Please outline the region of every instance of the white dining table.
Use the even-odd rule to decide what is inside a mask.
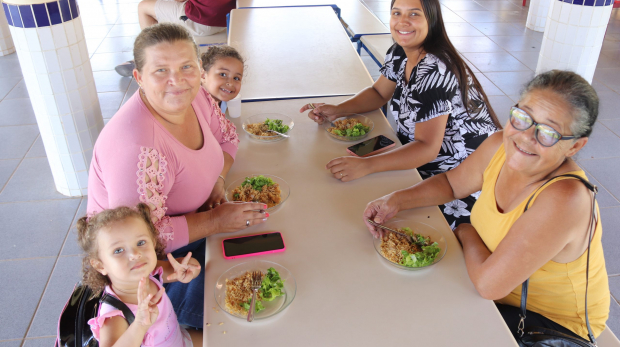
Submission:
[[[230,234],[217,234],[207,238],[205,268],[205,346],[388,346],[392,345],[441,346],[517,346],[512,336],[492,301],[486,300],[479,295],[468,277],[460,245],[437,207],[420,208],[399,213],[398,218],[426,223],[442,233],[447,241],[447,253],[439,263],[420,271],[405,271],[392,266],[375,251],[372,237],[364,225],[362,214],[367,203],[396,190],[410,186],[422,180],[416,170],[394,171],[374,174],[346,183],[334,178],[325,167],[328,161],[348,154],[345,150],[352,143],[339,141],[329,137],[324,128],[297,111],[308,102],[338,103],[348,97],[316,98],[242,103],[242,117],[233,120],[241,140],[234,164],[225,181],[229,182],[254,174],[269,174],[283,178],[290,187],[290,196],[279,210],[271,215],[267,222]],[[272,317],[250,323],[227,314],[215,301],[214,287],[218,277],[231,267],[256,258],[278,263],[290,271],[296,280],[295,298],[287,308]],[[274,231],[281,232],[286,245],[285,252],[228,260],[223,258],[221,243],[223,239]],[[245,118],[258,113],[280,113],[292,118],[295,124],[288,139],[273,143],[264,143],[251,139],[240,127]],[[375,126],[369,137],[384,135],[398,142],[396,135],[379,110],[365,114],[373,120]]]
[[[384,65],[384,60],[388,49],[394,44],[391,34],[385,35],[378,35],[362,36],[361,41],[362,45],[373,59],[380,66]]]
[[[352,95],[371,85],[373,81],[331,7],[308,7],[237,9],[232,11],[231,16],[228,43],[239,51],[246,60],[241,97],[243,101],[248,101],[325,96]]]
[[[374,13],[365,6],[358,0],[237,0],[237,8],[251,8],[303,6],[334,5],[340,7],[342,21],[343,21],[347,31],[355,41],[364,35],[389,34],[389,30]],[[307,19],[313,18],[308,16]]]

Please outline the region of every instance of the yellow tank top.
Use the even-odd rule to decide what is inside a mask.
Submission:
[[[577,259],[565,264],[550,261],[530,276],[527,304],[527,310],[538,313],[587,339],[587,329],[585,321],[585,292],[587,251]],[[529,197],[522,201],[519,206],[507,213],[500,213],[497,208],[495,193],[496,181],[505,161],[505,152],[503,144],[495,154],[484,173],[482,191],[471,213],[471,222],[490,251],[494,252],[512,226],[522,214]],[[588,314],[591,327],[596,338],[605,328],[605,323],[609,315],[610,295],[601,239],[602,227],[599,219],[591,244],[590,253],[590,267],[588,293]],[[495,302],[520,307],[521,284],[506,297]],[[553,183],[551,182],[534,194],[530,207],[540,192]],[[587,179],[584,172],[580,170],[571,173]],[[557,178],[560,180],[568,178]]]

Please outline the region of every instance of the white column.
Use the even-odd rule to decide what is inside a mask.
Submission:
[[[527,28],[536,31],[540,32],[544,32],[545,27],[548,14],[549,8],[553,0],[530,0],[530,3],[526,25]]]
[[[612,10],[613,0],[567,0],[571,2],[552,0],[547,19],[543,40],[536,71],[536,74],[553,69],[571,70],[579,74],[591,83],[600,53],[604,37]]]
[[[10,16],[8,20],[27,88],[32,104],[57,190],[64,195],[77,196],[87,195],[88,171],[92,155],[93,146],[104,125],[90,63],[78,7],[75,0],[64,0],[41,3],[36,2],[45,0],[4,0],[8,6]]]
[[[0,7],[0,56],[4,56],[15,52],[15,48],[11,35],[7,19],[7,15],[5,15],[5,11],[8,9],[7,5],[3,3]]]

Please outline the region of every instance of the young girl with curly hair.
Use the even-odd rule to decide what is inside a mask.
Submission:
[[[105,210],[91,217],[83,217],[78,222],[78,242],[86,254],[83,259],[83,284],[88,285],[95,295],[104,292],[117,298],[127,305],[136,318],[130,326],[121,311],[105,303],[101,303],[97,316],[88,322],[101,347],[116,346],[180,346],[189,347],[202,345],[202,331],[192,330],[188,331],[180,327],[171,303],[163,287],[163,281],[169,282],[176,281],[188,283],[199,274],[201,266],[189,253],[183,258],[175,259],[168,253],[168,261],[158,260],[158,256],[163,256],[164,247],[159,240],[157,228],[152,224],[149,206],[140,203],[136,209],[125,207]]]

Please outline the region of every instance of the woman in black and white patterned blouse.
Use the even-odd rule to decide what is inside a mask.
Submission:
[[[336,178],[346,182],[377,172],[417,168],[423,179],[455,168],[489,136],[501,127],[479,82],[449,40],[443,22],[439,0],[392,0],[390,25],[391,33],[395,43],[387,52],[384,65],[381,69],[382,74],[372,87],[366,88],[350,99],[337,105],[320,104],[307,115],[318,123],[322,123],[325,117],[330,120],[337,118],[339,114],[368,112],[379,108],[391,99],[389,114],[396,120],[398,137],[404,146],[386,153],[366,158],[350,157],[341,157],[328,162],[327,167]],[[474,194],[467,198],[453,201],[440,207],[450,226],[454,228],[461,223],[469,223],[469,215],[478,194]],[[308,104],[299,111],[310,109]]]

